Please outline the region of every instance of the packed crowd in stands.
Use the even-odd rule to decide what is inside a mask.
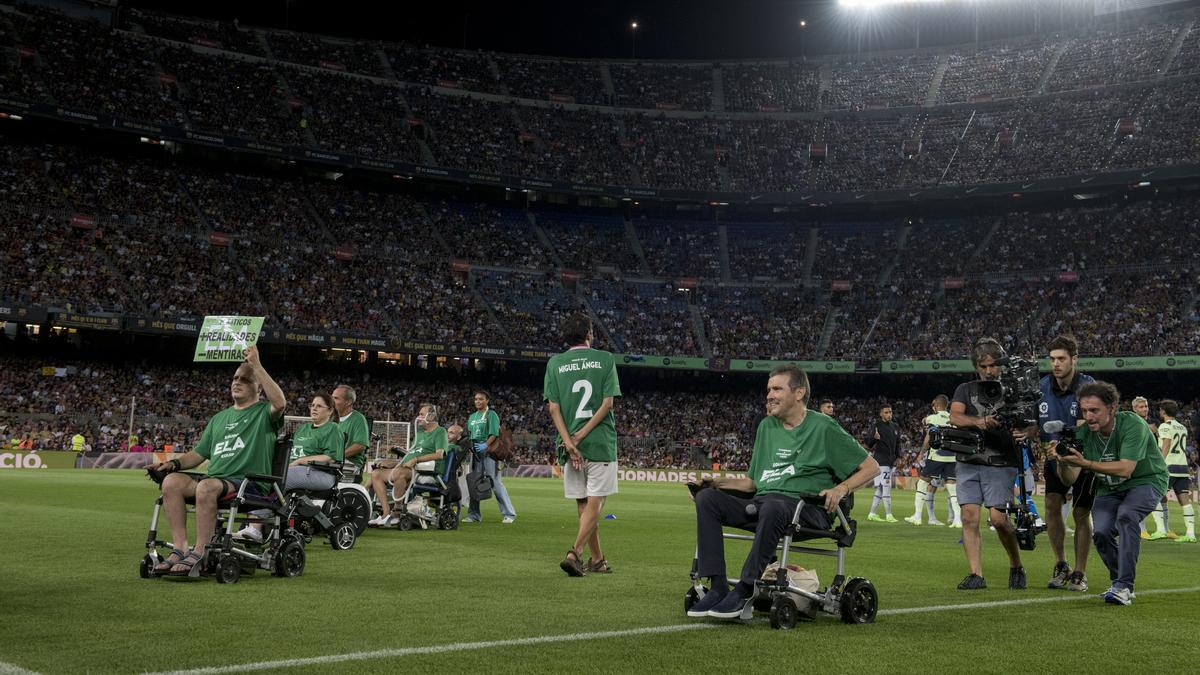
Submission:
[[[1155,200],[1124,205],[927,221],[890,220],[849,223],[718,223],[552,211],[527,211],[421,198],[327,181],[234,174],[159,160],[118,159],[67,147],[11,144],[0,150],[0,193],[10,226],[0,238],[5,264],[0,279],[0,299],[76,311],[187,317],[231,311],[267,316],[280,327],[463,343],[558,348],[548,327],[576,308],[594,313],[616,350],[637,354],[836,359],[951,358],[963,354],[962,333],[979,319],[1015,346],[1070,330],[1081,336],[1091,355],[1198,353],[1195,251],[1200,245],[1200,207],[1195,199]],[[1078,311],[1099,306],[1109,308],[1102,322]],[[1133,230],[1153,231],[1154,237],[1129,237]]]
[[[727,117],[713,113],[713,64],[616,63],[556,60],[339,40],[297,33],[258,32],[237,26],[134,12],[126,15],[123,31],[67,17],[46,9],[24,5],[0,17],[0,44],[12,49],[0,68],[0,91],[32,100],[151,123],[335,152],[492,173],[595,184],[711,191],[844,191],[1024,180],[1115,169],[1197,162],[1200,157],[1199,87],[1194,80],[1155,83],[1186,23],[1176,18],[1123,29],[1097,28],[1091,33],[1015,39],[949,50],[937,100],[948,103],[990,97],[1002,100],[961,108],[833,113],[821,118]],[[940,57],[920,51],[914,54],[829,57],[826,61],[719,65],[728,111],[758,112],[861,109],[924,104]],[[1199,69],[1197,30],[1189,32],[1167,74],[1187,75]],[[1012,99],[1034,94],[1058,48],[1066,47],[1046,89],[1059,97]],[[1142,83],[1133,89],[1086,90],[1092,84]],[[519,97],[495,101],[472,96],[472,91]],[[603,106],[588,110],[567,109],[571,102]]]

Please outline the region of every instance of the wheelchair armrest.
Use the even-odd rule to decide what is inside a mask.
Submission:
[[[343,464],[338,463],[316,462],[311,462],[304,465],[309,466],[319,471],[335,475],[340,475],[343,469]]]
[[[284,482],[284,478],[275,476],[256,474],[245,474],[244,479],[260,482],[267,482],[280,484]]]

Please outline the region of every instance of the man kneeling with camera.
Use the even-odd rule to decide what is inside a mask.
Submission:
[[[1072,485],[1084,469],[1096,475],[1096,496],[1092,509],[1094,531],[1093,538],[1097,551],[1108,569],[1112,586],[1103,596],[1106,603],[1128,605],[1132,602],[1136,567],[1140,550],[1139,524],[1157,507],[1167,490],[1168,470],[1153,433],[1145,421],[1132,411],[1117,411],[1120,394],[1113,384],[1097,381],[1083,386],[1076,392],[1086,425],[1079,428],[1071,439],[1070,429],[1063,429],[1063,439],[1051,444],[1050,457],[1058,460],[1058,474],[1064,483]]]

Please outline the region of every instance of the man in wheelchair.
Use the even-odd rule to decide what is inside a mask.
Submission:
[[[230,388],[233,405],[219,412],[210,419],[195,447],[183,456],[157,464],[152,470],[167,474],[162,481],[163,504],[171,532],[173,550],[169,556],[152,568],[155,575],[187,576],[204,558],[206,550],[213,538],[219,501],[234,497],[247,475],[271,476],[273,454],[286,403],[283,391],[262,366],[256,345],[246,351],[245,361],[236,370]],[[187,499],[194,499],[196,518],[196,546],[189,549],[187,533]],[[246,493],[262,496],[268,494],[264,486],[251,482],[246,488]],[[205,462],[209,461],[206,475],[181,473]]]
[[[879,472],[879,465],[834,419],[806,407],[809,391],[808,377],[799,367],[788,365],[772,369],[767,385],[766,416],[758,426],[748,476],[708,479],[693,487],[697,518],[697,576],[710,578],[712,589],[686,611],[692,617],[738,618],[754,596],[756,581],[760,578],[791,522],[803,495],[820,495],[823,505],[803,504],[798,523],[807,529],[828,530],[831,524],[829,515],[850,492],[870,482]],[[734,587],[729,589],[724,552],[724,525],[754,531],[753,545]]]
[[[398,463],[389,468],[378,466],[371,473],[370,483],[381,509],[381,515],[371,520],[369,524],[375,527],[391,527],[399,524],[400,517],[392,512],[392,503],[402,498],[413,478],[416,465],[421,462],[434,461],[436,474],[441,475],[445,469],[446,458],[450,445],[446,429],[439,425],[437,406],[431,403],[422,403],[415,421],[417,428],[411,448]]]

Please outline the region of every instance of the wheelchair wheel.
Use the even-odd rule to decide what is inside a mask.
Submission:
[[[219,583],[226,584],[233,584],[239,581],[241,574],[241,567],[237,559],[233,557],[224,557],[218,565],[217,574],[217,579]]]
[[[140,578],[145,579],[150,578],[153,564],[149,554],[145,554],[139,562],[139,569],[138,569]]]
[[[777,597],[774,601],[769,611],[769,617],[771,628],[786,630],[794,628],[797,622],[797,616],[798,612],[795,604],[790,598],[784,597]]]
[[[844,623],[857,624],[874,623],[878,608],[878,598],[876,589],[869,580],[861,578],[853,578],[845,586],[839,600],[841,618]]]
[[[348,550],[354,547],[358,535],[353,523],[347,522],[343,522],[335,527],[329,534],[329,543],[334,550]]]
[[[372,516],[372,503],[355,489],[343,489],[338,492],[335,498],[336,502],[334,512],[344,521],[352,523],[355,528],[357,536],[361,536],[367,529],[368,523]]]
[[[280,577],[295,577],[300,575],[304,570],[306,559],[303,543],[295,539],[289,538],[282,543],[274,562],[274,575]]]
[[[453,530],[457,529],[459,522],[458,514],[453,510],[449,508],[445,508],[438,513],[437,522],[438,529],[447,530]]]
[[[413,529],[415,524],[415,518],[409,514],[405,513],[398,518],[397,528],[402,531],[408,531]]]
[[[689,611],[701,598],[702,596],[697,590],[695,586],[691,586],[685,595],[684,604],[684,608],[685,612]],[[707,587],[702,587],[705,594],[709,591]]]

